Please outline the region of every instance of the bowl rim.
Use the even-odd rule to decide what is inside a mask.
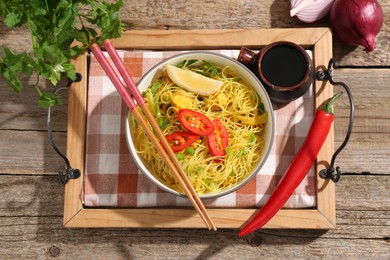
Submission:
[[[149,78],[151,74],[155,75],[160,67],[162,67],[166,64],[171,64],[170,61],[183,57],[184,60],[186,56],[207,55],[214,56],[219,59],[223,59],[228,62],[230,62],[244,70],[256,83],[263,93],[265,100],[261,97],[264,104],[264,100],[269,107],[268,112],[269,119],[267,124],[271,123],[268,142],[266,145],[266,151],[263,150],[263,155],[259,163],[257,163],[250,174],[246,176],[244,180],[240,181],[237,185],[224,189],[222,191],[199,194],[200,199],[208,199],[217,198],[231,193],[244,186],[258,174],[259,174],[261,169],[267,160],[274,144],[275,128],[275,118],[271,100],[264,86],[254,73],[245,66],[236,60],[223,54],[210,51],[185,51],[166,58],[156,64],[145,73],[137,83],[137,87],[144,81]],[[152,173],[149,170],[137,153],[132,140],[129,118],[131,111],[127,107],[125,115],[125,136],[129,152],[137,167],[148,180],[161,189],[179,197],[186,197],[186,195],[175,190],[165,185]],[[250,86],[257,92],[255,86]]]

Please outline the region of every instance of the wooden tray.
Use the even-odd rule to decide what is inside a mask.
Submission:
[[[272,42],[281,40],[292,41],[313,50],[313,59],[316,70],[326,67],[332,55],[332,34],[328,28],[306,28],[302,29],[249,29],[227,30],[165,30],[131,31],[125,32],[120,39],[112,40],[117,49],[166,50],[239,48],[243,46],[258,49]],[[66,227],[132,227],[165,228],[205,228],[204,224],[194,209],[190,208],[135,208],[129,209],[109,208],[85,208],[82,203],[82,195],[83,175],[79,178],[71,181],[65,187],[64,217],[63,221]],[[317,174],[317,207],[313,209],[282,209],[264,228],[329,229],[335,227],[335,187],[333,182],[321,179]],[[70,89],[69,97],[67,155],[72,166],[84,172],[87,94],[87,77],[83,76],[82,82],[74,83]],[[239,228],[259,210],[257,209],[214,208],[208,210],[213,220],[218,228]],[[333,127],[317,159],[316,166],[316,172],[327,166],[333,152],[334,146]],[[315,80],[314,84],[316,108],[333,94],[333,88],[329,83]],[[75,70],[83,75],[88,74],[87,53],[74,60]]]

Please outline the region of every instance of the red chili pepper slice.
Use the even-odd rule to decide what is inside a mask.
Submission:
[[[187,148],[188,147],[200,138],[200,136],[192,133],[186,132],[176,132],[166,136],[166,139],[170,145],[173,151],[174,152],[178,152]]]
[[[228,136],[227,131],[225,127],[221,122],[220,120],[216,119],[212,121],[212,122],[214,126],[214,131],[210,134],[208,136],[208,145],[210,154],[214,156],[225,156],[226,154],[225,148],[228,146]]]
[[[213,132],[214,131],[214,127],[211,121],[204,115],[203,114],[193,110],[189,109],[180,109],[178,113],[178,118],[183,127],[187,130],[193,133],[201,136],[205,136]]]
[[[333,97],[325,106],[324,108],[317,111],[306,138],[303,144],[298,152],[295,156],[290,166],[286,171],[268,200],[253,219],[244,226],[240,231],[238,235],[241,237],[249,234],[264,226],[279,210],[287,201],[298,186],[302,181],[310,169],[327,137],[334,119],[331,107],[335,99],[336,99],[343,93],[336,93]]]

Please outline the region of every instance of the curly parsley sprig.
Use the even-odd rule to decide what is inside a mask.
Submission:
[[[120,37],[125,25],[120,21],[119,11],[123,4],[123,0],[110,3],[105,1],[91,0],[6,0],[0,2],[0,15],[3,19],[5,25],[12,28],[26,25],[31,32],[31,50],[17,53],[4,46],[0,58],[0,75],[15,92],[19,92],[24,88],[19,75],[31,76],[34,72],[38,78],[35,86],[40,97],[37,103],[44,108],[60,104],[60,100],[56,94],[43,91],[39,84],[41,77],[47,79],[55,86],[62,77],[67,77],[73,80],[76,78],[75,69],[71,63],[71,59],[83,53],[90,45],[93,40],[100,44],[106,39]],[[73,46],[74,40],[82,44]]]

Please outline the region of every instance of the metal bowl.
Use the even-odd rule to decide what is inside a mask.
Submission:
[[[162,71],[166,64],[176,65],[184,60],[196,59],[199,60],[205,60],[217,66],[223,67],[228,66],[230,70],[255,90],[261,99],[269,116],[265,131],[265,142],[262,159],[257,164],[251,173],[245,178],[235,185],[218,192],[199,194],[199,197],[203,199],[219,197],[230,193],[238,189],[243,186],[259,173],[260,169],[264,164],[270,152],[274,138],[275,126],[274,115],[272,105],[268,95],[262,84],[254,74],[246,67],[234,59],[217,53],[198,51],[191,51],[173,56],[157,64],[144,75],[137,85],[140,91],[141,92],[145,91],[149,85],[161,76]],[[132,157],[143,174],[153,183],[163,190],[178,196],[185,196],[185,195],[167,186],[161,181],[155,175],[144,162],[137,152],[133,140],[133,136],[131,132],[131,113],[127,110],[126,119],[126,137],[129,150]]]

